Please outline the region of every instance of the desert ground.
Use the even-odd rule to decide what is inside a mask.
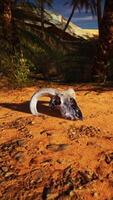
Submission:
[[[56,84],[38,81],[36,86],[28,87],[21,89],[10,89],[2,82],[0,89],[0,199],[3,200],[80,200],[113,200],[113,87],[102,86],[98,86],[95,84],[78,84],[66,85]],[[45,97],[40,100],[38,107],[43,116],[33,116],[29,110],[29,101],[34,92],[43,87],[51,87],[63,90],[72,86],[76,92],[77,101],[83,113],[84,117],[84,121],[71,121],[62,118],[59,112],[51,111],[48,105],[49,99]]]

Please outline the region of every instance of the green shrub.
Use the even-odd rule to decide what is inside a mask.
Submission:
[[[4,55],[1,60],[0,65],[0,71],[8,77],[10,84],[14,86],[15,87],[20,87],[24,86],[28,83],[29,77],[29,67],[27,63],[27,60],[22,56],[20,56],[17,52],[16,54],[11,56],[12,55],[7,56],[9,55]]]

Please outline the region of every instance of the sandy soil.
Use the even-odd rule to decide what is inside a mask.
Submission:
[[[34,87],[29,87],[19,90],[9,90],[3,86],[0,90],[0,199],[5,200],[63,200],[113,200],[113,88],[103,88],[92,85],[76,85],[72,87],[76,90],[78,104],[84,114],[84,121],[71,121],[61,118],[60,113],[53,113],[48,107],[48,98],[41,99],[39,107],[40,111],[46,115],[40,117],[31,115],[29,111],[29,101],[33,93],[38,89],[45,86],[63,89],[69,88],[69,85],[53,85],[46,83],[45,84],[40,82]]]

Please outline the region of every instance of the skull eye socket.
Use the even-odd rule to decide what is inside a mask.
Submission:
[[[52,97],[52,99],[51,99],[49,104],[51,108],[56,108],[54,107],[61,104],[61,102],[60,97],[58,95],[54,95],[56,96]]]
[[[75,99],[71,98],[70,99],[70,103],[73,108],[77,107],[77,103],[76,103]]]
[[[54,97],[54,101],[55,105],[60,105],[61,103],[60,97],[57,95]]]

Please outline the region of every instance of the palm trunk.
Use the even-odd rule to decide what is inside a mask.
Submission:
[[[64,28],[63,32],[65,32],[72,18],[76,7],[76,3],[74,3],[72,9],[71,13]]]
[[[95,66],[95,70],[97,75],[99,76],[100,80],[105,80],[107,76],[108,70],[109,58],[110,60],[113,49],[113,0],[106,0],[105,2],[105,6],[104,10],[103,17],[100,23],[99,47],[98,49],[96,61]]]
[[[102,14],[101,1],[99,0],[97,0],[97,18],[98,24],[99,36],[100,34],[100,26],[102,18]]]
[[[4,0],[2,7],[2,15],[3,29],[3,33],[5,38],[9,39],[10,34],[11,36],[12,24],[12,5],[10,0]]]
[[[41,24],[42,34],[43,38],[45,34],[43,33],[45,32],[44,27],[44,1],[42,0],[40,2],[41,16]]]
[[[9,49],[13,52],[16,47],[19,47],[20,43],[19,45],[19,40],[15,24],[14,13],[15,1],[9,0],[4,0],[2,4],[3,4],[2,7],[2,14],[3,30],[3,36],[6,41],[7,41],[11,48]]]

